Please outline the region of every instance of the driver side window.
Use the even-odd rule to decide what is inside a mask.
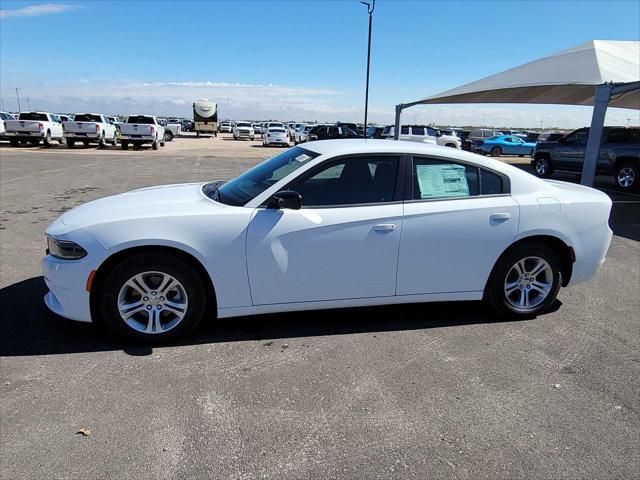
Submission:
[[[390,202],[394,200],[396,186],[399,161],[398,157],[388,156],[374,156],[370,157],[352,157],[328,162],[297,180],[286,188],[301,193],[303,207],[321,207]]]

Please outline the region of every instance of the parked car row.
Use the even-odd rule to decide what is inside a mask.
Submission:
[[[7,139],[13,147],[23,144],[38,145],[42,142],[45,147],[51,147],[54,141],[73,149],[77,143],[81,143],[86,146],[94,144],[103,149],[108,145],[115,146],[118,142],[125,151],[130,144],[136,149],[146,143],[151,145],[154,150],[163,145],[181,132],[181,125],[177,123],[164,125],[165,121],[149,115],[130,115],[124,123],[117,118],[98,113],[76,113],[73,117],[45,112],[20,112],[16,118],[6,112],[0,112],[0,139]]]

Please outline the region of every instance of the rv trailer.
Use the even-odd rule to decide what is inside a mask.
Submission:
[[[218,119],[217,104],[204,99],[193,102],[194,129],[198,137],[201,134],[207,134],[217,136],[218,127],[217,123]]]

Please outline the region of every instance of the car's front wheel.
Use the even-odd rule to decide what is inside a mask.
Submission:
[[[543,155],[533,158],[532,167],[535,175],[542,178],[546,178],[550,177],[553,173],[553,167],[548,157]]]
[[[168,254],[157,253],[153,254],[138,254],[127,258],[112,269],[105,277],[99,295],[99,310],[101,319],[110,330],[117,335],[130,340],[159,343],[173,340],[189,333],[195,328],[204,316],[206,302],[205,298],[206,292],[201,279],[191,266]]]
[[[640,184],[640,172],[638,166],[640,164],[629,161],[627,162],[623,162],[618,165],[615,172],[615,182],[617,187],[626,191],[633,191],[637,189]]]
[[[556,298],[562,282],[562,271],[560,261],[556,252],[547,245],[543,243],[531,241],[517,245],[503,254],[495,266],[487,284],[485,292],[485,298],[492,307],[501,315],[511,317],[529,318],[545,312],[552,304]]]

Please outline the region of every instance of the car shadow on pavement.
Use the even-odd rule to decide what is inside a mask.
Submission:
[[[205,321],[191,336],[171,346],[233,342],[378,332],[413,330],[504,322],[480,302],[444,302],[298,312],[239,317]],[[43,300],[46,288],[43,277],[34,277],[0,289],[0,357],[65,354],[98,351],[121,350],[131,355],[147,355],[153,353],[153,347],[128,343],[115,338],[102,328],[91,324],[66,320],[50,312],[45,306]],[[551,310],[559,308],[562,302],[556,301]]]

